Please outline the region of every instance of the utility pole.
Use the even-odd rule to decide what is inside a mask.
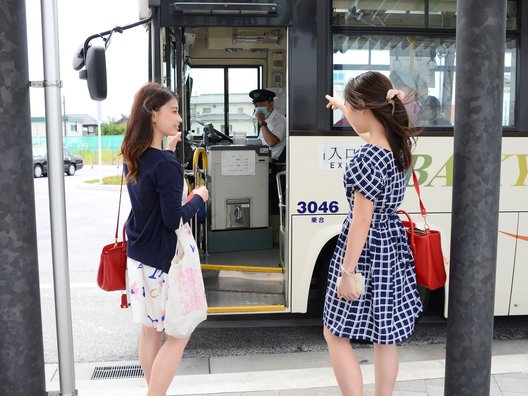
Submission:
[[[505,43],[506,39],[506,1],[488,0],[457,0],[456,55],[456,115],[454,133],[454,173],[449,294],[445,387],[445,396],[464,396],[489,395],[490,386],[494,309],[501,157]]]
[[[63,156],[63,138],[60,132],[61,114],[61,86],[59,60],[58,17],[57,0],[41,0],[44,73],[44,80],[47,140],[48,162],[48,177],[52,252],[55,305],[60,384],[62,396],[76,396],[74,359],[70,285],[68,253],[65,198]]]
[[[6,1],[0,9],[0,35],[2,43],[0,54],[0,85],[3,89],[0,98],[0,151],[0,184],[2,191],[0,195],[0,311],[0,395],[23,396],[27,395],[44,396],[46,392],[39,280],[32,156],[30,104],[25,1]]]

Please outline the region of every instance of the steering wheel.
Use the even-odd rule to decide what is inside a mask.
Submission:
[[[207,125],[204,129],[206,128],[209,139],[217,143],[223,140],[227,140],[229,143],[233,143],[233,139],[225,134],[219,131],[212,126],[212,124],[207,124]]]

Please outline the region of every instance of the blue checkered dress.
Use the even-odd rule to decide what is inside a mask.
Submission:
[[[416,286],[416,279],[413,259],[407,241],[405,231],[399,218],[395,213],[404,198],[406,178],[405,172],[398,171],[392,152],[371,144],[366,144],[359,149],[347,165],[344,175],[344,183],[351,210],[344,223],[330,264],[323,319],[326,326],[334,335],[355,340],[363,340],[381,344],[393,344],[403,341],[412,334],[416,320],[423,309]],[[367,239],[356,268],[365,278],[365,293],[359,300],[348,302],[336,296],[336,280],[341,274],[340,268],[343,260],[353,209],[355,189],[374,202],[373,217]]]

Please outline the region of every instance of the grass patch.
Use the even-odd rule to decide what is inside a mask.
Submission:
[[[101,159],[102,165],[118,165],[122,164],[123,160],[122,156],[119,155],[118,151],[110,150],[102,150],[102,157]],[[97,151],[83,150],[78,150],[75,154],[81,155],[83,159],[85,165],[89,166],[92,165],[99,165],[99,157]]]
[[[116,175],[114,176],[109,176],[103,177],[102,182],[102,184],[107,185],[120,185],[121,183],[121,175]],[[98,184],[99,183],[99,179],[95,179],[93,180],[89,180],[84,183],[94,184]]]

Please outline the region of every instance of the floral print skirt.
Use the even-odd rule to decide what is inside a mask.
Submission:
[[[127,260],[127,280],[128,284],[127,288],[128,306],[132,309],[133,317],[133,322],[142,324],[150,328],[154,328],[161,333],[165,328],[165,316],[167,301],[168,289],[167,274],[160,270],[141,263],[128,257]]]

